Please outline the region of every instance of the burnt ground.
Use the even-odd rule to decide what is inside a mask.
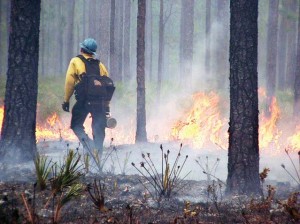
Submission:
[[[135,146],[119,146],[120,153],[109,158],[101,176],[95,171],[91,170],[87,173],[82,170],[80,181],[85,188],[79,196],[71,200],[62,207],[59,218],[57,223],[170,223],[300,223],[300,209],[299,200],[296,188],[288,182],[271,180],[266,179],[263,185],[264,193],[260,196],[228,196],[224,194],[225,185],[221,182],[208,180],[204,174],[199,178],[179,180],[173,190],[170,197],[155,198],[155,192],[144,176],[138,174],[130,164],[132,162],[138,164],[142,159],[141,155],[129,157],[128,161],[121,160],[127,150],[140,150]],[[42,192],[36,185],[36,176],[33,164],[28,164],[7,165],[1,164],[0,185],[0,223],[53,223],[53,219],[60,195],[52,196],[50,183]],[[63,157],[66,150],[65,143],[45,143],[39,143],[39,150],[41,154],[47,155],[55,161]],[[95,180],[105,186],[102,192],[104,199],[104,203],[100,203],[100,206],[95,206],[87,189],[89,188],[93,195],[95,188],[100,189],[93,184]],[[155,161],[155,165],[159,169],[160,157],[154,155],[153,148],[160,150],[158,145],[152,145],[149,150]],[[188,162],[186,166],[187,170],[194,168]],[[195,173],[203,173],[199,166]],[[187,149],[186,154],[192,154]],[[77,148],[69,145],[68,147]],[[30,222],[30,214],[32,218]]]

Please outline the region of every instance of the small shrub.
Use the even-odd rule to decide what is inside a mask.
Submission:
[[[37,183],[40,190],[45,190],[48,178],[51,171],[52,166],[51,164],[52,160],[48,161],[48,158],[44,156],[41,156],[38,152],[34,161],[36,173],[37,179]]]
[[[132,164],[136,169],[150,184],[154,189],[155,195],[151,194],[146,185],[141,181],[140,181],[148,191],[152,197],[159,200],[163,197],[169,198],[174,191],[180,190],[180,185],[185,177],[189,174],[185,175],[183,179],[179,179],[179,177],[188,157],[187,154],[182,164],[183,165],[179,165],[179,159],[181,155],[182,145],[181,143],[180,148],[174,163],[173,162],[173,166],[170,165],[169,158],[170,153],[169,149],[165,154],[162,145],[160,146],[161,152],[161,174],[158,173],[158,170],[153,162],[149,152],[146,156],[143,152],[142,157],[144,161],[140,163],[141,168],[139,169],[133,162]],[[143,173],[145,170],[146,174]]]

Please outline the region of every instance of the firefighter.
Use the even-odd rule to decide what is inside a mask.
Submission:
[[[99,60],[95,59],[97,47],[97,42],[92,38],[86,38],[80,45],[80,55],[77,56],[71,59],[66,73],[64,101],[62,105],[62,109],[67,112],[69,112],[69,101],[74,92],[76,102],[72,109],[71,128],[81,143],[86,149],[93,150],[97,149],[100,156],[103,154],[103,144],[105,136],[106,119],[109,115],[109,102],[103,102],[100,96],[99,99],[92,103],[87,101],[80,95],[83,90],[78,89],[81,83],[82,85],[85,75],[87,78],[87,69],[91,70],[88,66],[88,61],[93,62],[94,66],[96,64],[93,69],[101,76],[109,76],[108,72],[106,68]],[[84,129],[83,125],[87,116],[90,112],[92,119],[92,124],[93,140],[89,138]],[[101,82],[96,80],[94,84],[101,86]]]

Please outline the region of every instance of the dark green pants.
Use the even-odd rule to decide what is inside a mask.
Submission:
[[[103,144],[105,136],[106,118],[105,113],[103,109],[103,104],[102,102],[90,104],[83,102],[77,101],[72,109],[71,128],[83,146],[93,150],[93,149],[97,149],[100,155],[102,155],[103,149]],[[92,124],[93,140],[89,139],[84,129],[83,125],[87,116],[90,112],[92,119]]]

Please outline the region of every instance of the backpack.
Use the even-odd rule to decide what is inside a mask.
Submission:
[[[80,75],[81,80],[75,87],[75,97],[77,101],[88,101],[93,102],[106,101],[110,101],[114,92],[115,88],[113,81],[109,77],[100,75],[100,71],[99,66],[100,61],[96,59],[92,58],[87,59],[81,55],[76,56],[84,62],[86,70],[85,74]]]

